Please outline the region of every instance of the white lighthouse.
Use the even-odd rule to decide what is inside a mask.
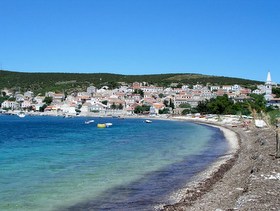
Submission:
[[[270,71],[268,71],[267,78],[265,85],[265,96],[264,96],[267,101],[271,100],[273,98],[272,95],[272,83]]]

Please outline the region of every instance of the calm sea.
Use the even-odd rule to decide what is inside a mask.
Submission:
[[[187,122],[154,120],[150,125],[139,119],[92,118],[96,122],[89,124],[83,123],[90,118],[35,117],[27,116],[23,118],[1,115],[0,120],[0,210],[10,211],[19,210],[37,211],[58,210],[152,210],[155,205],[165,203],[168,195],[182,186],[193,176],[204,169],[227,151],[228,145],[219,129]],[[97,128],[96,123],[113,122],[113,127],[103,129]]]

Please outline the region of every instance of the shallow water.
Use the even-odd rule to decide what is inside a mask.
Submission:
[[[226,152],[228,145],[219,129],[185,122],[154,120],[152,124],[146,124],[142,119],[122,119],[92,118],[96,121],[91,124],[83,124],[88,118],[33,117],[19,118],[15,116],[0,116],[0,197],[0,210],[124,210],[150,210],[155,205],[166,202],[166,196],[181,186],[194,175],[205,168]],[[103,129],[97,128],[96,123],[113,122],[113,127]]]

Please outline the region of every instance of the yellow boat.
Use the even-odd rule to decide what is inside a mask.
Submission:
[[[100,128],[106,128],[106,124],[97,124],[97,127]]]

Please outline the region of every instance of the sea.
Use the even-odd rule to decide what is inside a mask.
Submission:
[[[155,210],[159,205],[172,203],[169,196],[195,178],[197,174],[204,170],[215,161],[226,153],[229,146],[222,132],[217,128],[184,121],[176,121],[151,119],[153,123],[146,123],[144,119],[96,118],[79,117],[71,118],[44,116],[27,116],[23,118],[16,116],[0,115],[0,210],[7,211],[47,211],[70,210]],[[98,128],[97,123],[113,123],[109,128]],[[95,120],[89,124],[84,123],[90,120]]]

